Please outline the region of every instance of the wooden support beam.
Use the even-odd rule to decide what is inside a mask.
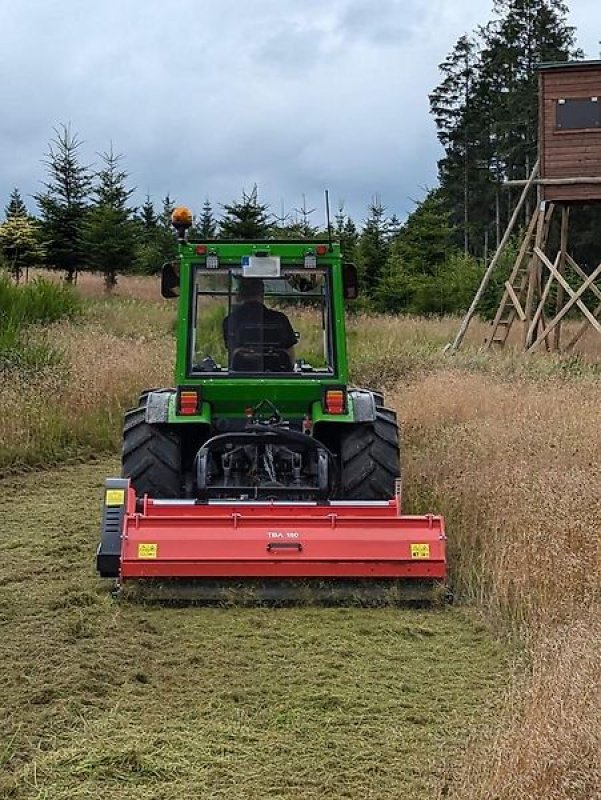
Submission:
[[[525,321],[526,316],[522,308],[518,298],[513,287],[509,281],[505,281],[505,288],[511,300],[520,321]]]
[[[533,181],[534,184],[540,186],[565,186],[585,184],[586,185],[596,185],[601,184],[601,177],[598,176],[594,177],[555,178],[538,178]],[[528,184],[528,179],[512,179],[504,181],[501,185],[509,187],[516,186],[524,186]]]
[[[589,276],[577,263],[570,254],[566,254],[567,261],[572,269],[585,281]],[[597,286],[591,285],[590,289],[593,294],[597,297],[597,299],[601,300],[601,290]]]
[[[568,227],[569,221],[569,207],[562,206],[560,237],[560,257],[557,263],[558,270],[563,276],[565,273],[565,268],[567,253]],[[561,323],[559,323],[553,332],[553,336],[551,349],[555,352],[560,351],[561,331]],[[558,314],[563,306],[564,300],[564,291],[562,286],[558,285],[557,290],[555,314]]]
[[[581,326],[567,345],[565,349],[566,352],[570,352],[574,347],[586,331],[588,330],[589,326],[588,320],[584,320],[581,325]],[[593,312],[593,316],[597,319],[601,313],[601,302],[596,307]]]
[[[571,351],[587,330],[589,326],[588,320],[585,319],[576,333],[568,343],[565,349],[567,351]],[[572,268],[582,279],[586,279],[588,276],[575,261],[570,254],[567,254],[567,261]],[[591,292],[601,301],[601,292],[593,283],[590,287]],[[601,314],[601,302],[600,302],[593,311],[593,315],[597,320]]]
[[[549,323],[545,329],[533,344],[529,346],[527,352],[531,352],[542,342],[546,339],[549,334],[574,305],[577,305],[595,330],[601,334],[601,326],[595,317],[580,299],[585,292],[601,274],[601,263],[587,278],[587,279],[575,293],[556,268],[539,248],[535,248],[538,256],[543,264],[548,268],[552,275],[570,297],[570,299],[553,319]]]
[[[544,306],[547,301],[554,278],[553,274],[551,274],[548,279],[543,292],[542,292],[539,304],[534,314],[526,336],[526,341],[531,341],[531,340],[540,320],[543,316]],[[555,261],[556,268],[560,262],[561,252],[558,252]]]
[[[570,299],[560,313],[563,317],[571,308],[575,303],[596,330],[601,334],[601,327],[585,304],[579,299],[586,290],[591,286],[601,273],[601,264],[589,275],[585,281],[576,292],[571,288],[567,282],[543,252],[538,250],[537,254],[541,260],[547,267],[558,282],[570,297]]]
[[[550,233],[553,214],[555,209],[555,204],[551,203],[550,202],[549,207],[548,215],[545,221],[544,235],[542,249],[546,251]],[[542,263],[538,260],[537,279],[537,289],[539,299],[542,295]],[[540,318],[543,330],[546,326],[546,319],[544,307],[542,307]],[[549,350],[548,340],[545,340],[546,349]]]
[[[528,287],[525,307],[526,321],[523,340],[524,349],[528,349],[532,342],[532,337],[536,331],[536,327],[532,328],[535,300],[541,296],[541,260],[536,251],[543,252],[546,246],[553,213],[555,208],[554,204],[547,204],[543,201],[540,205],[540,210],[533,253],[528,269]]]
[[[524,188],[516,206],[500,243],[491,262],[486,270],[479,287],[466,314],[463,319],[458,332],[454,340],[448,349],[455,351],[460,347],[468,328],[469,324],[475,313],[478,305],[502,254],[510,238],[530,189],[538,173],[540,161],[537,159],[529,179]]]

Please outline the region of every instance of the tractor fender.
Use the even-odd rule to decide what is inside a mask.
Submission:
[[[361,389],[354,389],[349,392],[349,398],[352,404],[354,422],[362,423],[367,422],[372,422],[376,420],[376,396],[372,391]]]
[[[161,390],[148,392],[146,403],[146,412],[145,421],[149,424],[167,423],[169,420],[169,402],[174,390],[166,389]]]

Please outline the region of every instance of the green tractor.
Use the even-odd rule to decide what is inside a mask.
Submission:
[[[160,498],[242,497],[252,499],[328,499],[377,500],[393,498],[400,473],[398,432],[395,412],[385,407],[381,393],[349,387],[345,324],[345,301],[358,296],[355,267],[343,262],[338,244],[290,241],[182,243],[177,268],[169,264],[163,269],[162,292],[165,297],[178,297],[176,388],[143,392],[139,407],[127,413],[124,427],[123,476],[130,478],[137,492]]]
[[[143,391],[137,408],[126,413],[123,436],[122,478],[107,480],[102,536],[96,561],[100,575],[121,579],[129,577],[329,577],[342,561],[361,563],[409,562],[409,575],[419,577],[418,564],[429,577],[441,577],[442,550],[435,558],[424,524],[400,515],[400,462],[396,413],[385,406],[381,392],[349,386],[344,304],[358,295],[357,270],[342,259],[339,245],[324,241],[187,241],[191,215],[186,209],[175,209],[173,220],[179,236],[179,260],[162,268],[161,294],[178,302],[175,387]],[[258,550],[243,552],[237,522],[249,517]],[[392,515],[398,526],[387,531],[386,559],[376,548],[381,516]],[[324,545],[324,523],[340,532],[328,544],[317,569],[318,545]],[[400,523],[403,527],[402,555],[390,556],[387,549],[398,543]],[[343,572],[348,577],[371,577],[372,567]],[[224,532],[222,515],[234,521],[234,532]],[[444,541],[442,522],[432,541]],[[355,555],[341,555],[345,541]],[[288,575],[285,564],[297,564]],[[258,518],[273,515],[260,525]]]

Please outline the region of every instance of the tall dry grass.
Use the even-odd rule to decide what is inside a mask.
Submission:
[[[550,377],[578,378],[585,376],[601,376],[601,337],[584,337],[579,344],[581,350],[568,354],[549,354],[544,350],[527,356],[518,348],[519,326],[515,326],[509,343],[503,351],[491,351],[481,347],[489,330],[489,324],[476,318],[472,323],[462,349],[454,353],[447,352],[446,347],[455,337],[459,324],[459,319],[449,317],[433,318],[399,317],[375,315],[360,315],[349,318],[348,335],[352,377],[357,383],[389,389],[433,372],[446,372],[450,369],[491,375],[501,380],[529,379],[538,381]],[[576,323],[571,322],[566,325],[566,331],[569,335],[577,328]]]
[[[382,315],[353,314],[353,307],[351,303],[348,308],[350,314],[347,325],[348,336],[360,356],[362,343],[367,342],[368,350],[375,339],[382,345],[372,363],[372,373],[377,374],[382,364],[389,364],[391,352],[398,352],[399,344],[418,357],[435,352],[439,355],[441,349],[455,338],[459,327],[460,318],[449,316],[424,318]],[[139,301],[161,307],[165,313],[170,313],[173,308],[173,301],[162,299],[160,293],[160,277],[139,275],[119,276],[117,285],[108,298],[102,274],[98,273],[82,272],[77,275],[76,291],[83,297],[94,300],[108,300],[107,311],[111,300]],[[590,362],[601,361],[601,337],[595,336],[590,327],[574,348],[574,355]],[[465,346],[473,350],[481,347],[489,333],[490,323],[475,316],[471,322],[465,340]],[[520,349],[523,332],[520,325],[515,324],[511,330],[506,351],[501,356],[501,361],[511,362],[516,350]],[[43,269],[30,270],[30,278],[63,282],[63,273]],[[580,327],[580,322],[568,320],[563,322],[564,341],[568,342]],[[488,356],[475,356],[472,351],[472,358],[479,364],[486,363]],[[543,346],[538,354],[549,358]],[[555,364],[558,359],[551,355],[550,362]]]
[[[452,582],[459,598],[479,608],[500,635],[509,633],[524,644],[525,669],[508,697],[505,714],[486,738],[472,743],[462,764],[454,771],[447,793],[458,800],[592,800],[601,796],[601,514],[601,408],[599,402],[599,381],[590,377],[575,379],[553,377],[509,381],[499,376],[447,369],[422,376],[409,385],[399,385],[392,398],[402,420],[405,443],[405,494],[408,507],[414,511],[439,510],[445,514],[448,528]]]
[[[148,302],[169,302],[161,300],[160,289],[160,276],[128,275],[118,275],[117,284],[111,292],[109,297],[133,299]],[[102,273],[84,272],[78,273],[75,285],[76,291],[82,296],[88,298],[107,298],[107,292]],[[41,277],[45,280],[60,282],[64,281],[64,273],[44,269],[30,270],[30,280]]]
[[[453,582],[459,594],[485,608],[492,619],[536,626],[551,621],[561,621],[601,599],[601,537],[598,530],[601,517],[601,408],[597,379],[504,382],[492,376],[455,372],[436,372],[397,390],[394,399],[403,423],[406,445],[406,494],[412,508],[423,511],[434,506],[446,514],[450,535]]]
[[[85,298],[81,316],[77,321],[27,328],[26,352],[49,352],[53,357],[32,365],[32,360],[5,364],[0,376],[0,474],[28,467],[37,467],[119,450],[123,409],[134,404],[140,389],[156,385],[169,385],[172,380],[175,348],[173,326],[176,310],[174,304],[160,299],[158,279],[132,277],[123,279],[125,297],[104,298],[102,276],[84,274],[79,276],[76,292]],[[37,270],[32,277],[57,282],[61,277],[56,273]],[[28,287],[20,287],[17,291],[27,293]]]
[[[94,325],[63,324],[48,328],[43,335],[62,356],[60,362],[37,371],[5,370],[0,376],[0,474],[28,467],[46,466],[74,458],[88,457],[119,450],[123,409],[134,404],[137,394],[142,387],[170,385],[175,345],[172,338],[122,337],[109,333]]]
[[[542,632],[532,651],[531,663],[526,674],[519,677],[509,696],[501,721],[486,738],[473,741],[460,769],[456,770],[443,795],[451,800],[597,800],[601,795],[601,660],[599,652],[601,637],[601,620],[598,615],[583,615],[564,625]]]

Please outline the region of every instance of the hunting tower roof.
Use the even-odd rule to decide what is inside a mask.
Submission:
[[[544,62],[539,64],[537,68],[540,71],[575,69],[580,70],[593,69],[597,70],[601,69],[601,60],[578,60],[574,61],[554,62]]]

